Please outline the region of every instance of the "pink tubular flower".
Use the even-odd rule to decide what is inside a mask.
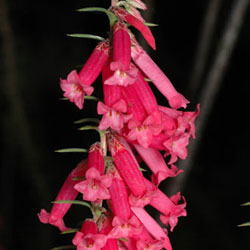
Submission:
[[[102,214],[102,215],[98,220],[98,227],[100,234],[108,235],[108,234],[112,229],[112,221],[111,216],[108,216],[104,214]],[[117,239],[113,239],[109,238],[110,239],[107,239],[105,246],[101,249],[104,250],[119,250],[118,243]]]
[[[112,183],[112,179],[110,176],[106,175],[100,175],[100,172],[93,167],[92,167],[87,170],[85,177],[86,175],[86,180],[79,183],[74,186],[75,189],[80,192],[83,193],[83,199],[86,200],[94,202],[98,200],[99,199],[103,200],[104,199],[110,199],[110,195],[108,189],[111,185]]]
[[[110,194],[111,198],[111,204],[112,208],[111,208],[114,215],[124,220],[128,220],[132,215],[132,213],[128,200],[128,193],[124,182],[119,175],[118,171],[115,169],[111,170],[107,170],[110,175],[112,170],[113,174],[115,170],[115,176],[117,176],[118,177],[113,177],[112,184],[109,189]]]
[[[160,250],[164,248],[164,240],[154,240],[150,241],[140,240],[136,243],[137,250]]]
[[[134,88],[134,89],[143,105],[148,114],[152,116],[154,119],[155,124],[160,124],[161,122],[161,118],[160,114],[158,110],[158,106],[157,101],[151,89],[146,81],[145,81],[143,76],[141,72],[139,72],[138,77],[136,81],[133,85],[132,88]]]
[[[146,187],[144,182],[144,178],[140,170],[139,171],[139,166],[137,162],[135,161],[134,157],[131,156],[129,152],[118,138],[111,134],[109,134],[108,139],[109,146],[115,165],[123,179],[131,191],[135,196],[139,196],[144,194],[146,191]]]
[[[183,115],[178,117],[178,127],[177,132],[183,133],[184,132],[187,130],[187,132],[191,135],[194,140],[195,138],[195,132],[196,128],[194,123],[195,121],[195,120],[199,114],[200,110],[200,106],[198,103],[197,107],[197,111],[193,112],[183,112]]]
[[[156,49],[155,40],[149,28],[142,22],[132,15],[130,14],[124,9],[116,7],[117,8],[113,8],[113,12],[116,13],[114,14],[123,20],[127,22],[140,31],[143,36],[148,43],[154,50]]]
[[[98,250],[102,249],[105,245],[107,240],[107,236],[103,234],[98,234],[97,231],[97,227],[95,223],[91,220],[86,220],[83,224],[81,230],[75,234],[75,236],[72,241],[75,246],[77,246],[77,250]]]
[[[149,77],[161,93],[166,97],[169,102],[170,106],[175,109],[179,108],[181,107],[186,108],[186,104],[190,102],[184,98],[184,96],[177,92],[172,84],[167,77],[155,63],[143,49],[135,40],[133,37],[133,39],[132,56],[133,60],[138,67]]]
[[[70,102],[74,102],[79,109],[81,109],[83,108],[84,100],[84,94],[91,95],[94,90],[94,88],[90,86],[86,85],[83,85],[76,71],[77,70],[74,70],[68,75],[66,80],[62,79],[60,79],[60,85],[62,89],[64,92],[64,97],[68,98]]]
[[[100,42],[94,50],[89,58],[79,73],[79,77],[81,81],[82,85],[91,85],[96,79],[102,70],[108,59],[110,47],[109,45],[109,41],[108,39]]]
[[[142,208],[138,207],[131,207],[131,208],[134,213],[142,223],[148,231],[155,239],[160,241],[164,241],[163,246],[168,250],[172,250],[172,247],[170,241],[168,237],[164,231],[156,221]]]
[[[60,231],[65,231],[69,229],[64,224],[63,218],[71,206],[71,203],[61,203],[58,204],[54,203],[51,212],[49,213],[44,209],[43,208],[39,214],[38,213],[39,220],[43,223],[47,224],[48,223],[57,227]],[[84,174],[86,170],[86,160],[83,160],[83,161],[79,163],[75,169],[69,174],[59,192],[55,200],[57,201],[60,200],[74,200],[78,194],[78,192],[74,189],[74,185],[80,181],[73,180],[75,179],[73,178],[85,176],[84,175]]]
[[[137,94],[132,86],[127,86],[129,87],[123,88],[121,90],[122,98],[124,99],[127,105],[127,113],[133,115],[133,121],[137,122],[139,126],[145,119],[146,119],[147,115],[146,111],[144,107]]]
[[[178,158],[176,157],[180,157],[182,159],[186,159],[187,155],[187,150],[186,146],[189,144],[189,140],[190,134],[186,133],[184,133],[178,136],[173,136],[166,140],[163,144],[167,150],[166,154],[170,154],[171,156],[169,163],[170,164],[172,164],[177,161]]]
[[[169,169],[163,157],[159,151],[155,149],[151,148],[145,148],[139,145],[135,144],[134,145],[134,146],[139,154],[145,162],[150,169],[152,170],[153,174],[154,174],[152,178],[153,182],[157,185],[159,185],[161,181],[169,177],[174,177],[180,173],[184,171],[178,170],[173,164],[170,170],[170,167]]]
[[[104,82],[104,84],[109,85],[116,85],[126,87],[129,85],[131,85],[135,82],[137,78],[138,70],[134,65],[130,64],[128,68],[129,69],[124,70],[123,68],[123,64],[119,63],[121,62],[115,62],[115,61],[110,64],[110,68],[113,72],[114,70],[114,74]]]
[[[146,148],[148,148],[152,142],[154,134],[155,135],[156,135],[160,134],[161,130],[161,128],[159,125],[155,124],[154,123],[154,119],[152,116],[148,116],[143,122],[141,125],[137,122],[132,119],[129,121],[128,126],[128,127],[130,130],[127,136],[128,139],[132,141],[137,140],[138,143],[142,146]]]
[[[125,102],[122,98],[121,100],[114,104],[111,108],[107,106],[101,102],[98,102],[97,110],[98,114],[103,114],[102,120],[101,121],[99,125],[99,129],[102,130],[104,130],[110,127],[111,128],[118,131],[122,129],[123,128],[123,124],[127,122],[131,117],[133,115],[125,115],[121,113],[126,113],[127,109],[127,107]]]
[[[104,66],[102,73],[103,90],[104,98],[104,104],[110,107],[114,105],[116,103],[121,99],[121,87],[117,85],[108,85],[104,84],[107,79],[110,78],[113,74],[113,73],[110,69],[110,64],[106,64],[108,65]]]
[[[131,58],[131,40],[129,35],[127,26],[121,21],[117,21],[113,27],[113,60],[121,65],[122,70],[128,70],[130,64]]]
[[[130,131],[127,136],[129,140],[134,141],[136,140],[142,147],[147,148],[148,148],[152,141],[153,135],[152,131],[150,130],[149,126],[145,125],[138,126],[135,124],[137,123],[132,120],[129,124],[129,127]]]
[[[163,214],[160,218],[161,218],[162,222],[168,225],[170,225],[170,229],[172,232],[175,226],[176,226],[178,221],[178,217],[187,215],[185,208],[186,207],[186,203],[184,198],[185,197],[181,197],[180,193],[178,193],[169,198],[159,189],[154,186],[151,182],[146,179],[145,178],[145,182],[147,186],[148,191],[154,191],[154,195],[152,200],[150,201],[150,205],[155,208],[160,212]],[[182,204],[178,204],[178,203],[181,198],[183,198],[183,202]]]
[[[109,232],[108,236],[111,238],[126,238],[131,237],[140,233],[142,229],[140,222],[139,222],[135,216],[133,216],[128,220],[124,220],[116,216],[115,216],[112,222],[113,229]]]
[[[178,221],[178,217],[180,216],[184,216],[188,215],[186,213],[185,206],[186,208],[186,202],[184,197],[182,197],[184,202],[182,204],[178,204],[178,203],[181,198],[180,192],[178,192],[178,193],[170,197],[170,199],[176,207],[175,208],[172,213],[172,214],[166,216],[166,215],[161,214],[160,217],[161,220],[163,224],[168,225],[170,225],[170,230],[173,231],[174,227],[177,225]]]
[[[97,142],[93,144],[92,144],[89,151],[88,162],[88,169],[92,167],[99,171],[100,175],[103,175],[104,171],[104,160],[103,149],[100,144],[101,143]]]

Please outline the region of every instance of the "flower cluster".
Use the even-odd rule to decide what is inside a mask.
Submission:
[[[81,228],[77,231],[72,241],[77,250],[94,249],[130,249],[145,250],[172,249],[166,229],[161,227],[146,210],[145,206],[151,206],[159,211],[162,224],[167,225],[172,232],[177,224],[179,216],[186,216],[186,202],[184,197],[179,193],[169,197],[158,188],[159,183],[169,177],[174,177],[182,172],[175,164],[179,158],[184,160],[187,156],[187,147],[190,137],[195,138],[195,127],[194,122],[199,113],[199,104],[195,112],[183,111],[178,108],[185,109],[189,101],[177,91],[167,77],[138,43],[127,24],[137,28],[151,47],[155,50],[155,41],[153,35],[141,16],[138,9],[146,10],[146,5],[140,0],[129,0],[123,1],[113,0],[111,7],[108,11],[115,17],[115,21],[111,26],[110,38],[99,43],[79,73],[75,70],[69,73],[66,79],[60,79],[60,85],[66,98],[75,104],[79,109],[83,108],[85,95],[91,95],[94,90],[92,85],[101,72],[104,101],[97,104],[97,113],[102,116],[98,128],[101,134],[101,141],[93,144],[90,148],[88,158],[79,163],[74,170],[70,173],[56,198],[56,202],[50,213],[42,209],[38,216],[41,222],[51,224],[63,231],[70,230],[65,226],[63,218],[72,204],[62,201],[74,201],[80,192],[83,200],[89,202],[94,217],[84,220]],[[160,106],[149,84],[149,79],[167,99],[169,107]],[[150,180],[145,178],[139,164],[143,160],[152,173]]]

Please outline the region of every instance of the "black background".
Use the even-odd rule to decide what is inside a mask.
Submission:
[[[87,147],[98,139],[96,132],[79,132],[73,122],[84,117],[95,117],[96,103],[86,100],[84,111],[80,111],[71,103],[60,100],[62,93],[59,86],[59,77],[65,77],[71,70],[84,63],[96,45],[96,41],[65,37],[69,33],[88,33],[107,37],[109,29],[108,18],[103,13],[76,13],[76,9],[89,6],[109,7],[109,1],[92,0],[54,1],[7,0],[9,21],[12,28],[17,72],[17,86],[29,127],[29,132],[32,143],[32,152],[25,152],[25,146],[20,135],[22,131],[12,119],[10,100],[8,96],[5,79],[8,73],[4,65],[6,53],[2,50],[3,38],[1,33],[0,43],[1,117],[1,145],[0,236],[0,249],[41,249],[45,250],[69,242],[70,236],[60,236],[57,229],[51,226],[40,224],[36,214],[42,208],[50,209],[50,204],[70,170],[87,155],[75,154],[54,154],[55,149],[69,147]],[[249,228],[239,228],[237,225],[250,220],[250,207],[241,207],[240,204],[250,200],[249,151],[249,104],[250,96],[249,92],[250,20],[248,11],[239,36],[212,110],[209,116],[198,153],[187,182],[182,191],[188,202],[187,208],[188,216],[181,219],[174,232],[169,234],[174,250],[240,249],[245,250],[250,248],[250,237]],[[158,23],[158,27],[151,28],[156,40],[157,51],[148,50],[151,56],[169,77],[177,89],[190,99],[187,90],[203,18],[210,0],[179,1],[151,1],[151,22]],[[215,55],[216,47],[226,24],[233,0],[224,0],[211,44],[211,50],[205,71],[209,71],[210,63]],[[87,213],[83,208],[74,208],[66,218],[68,225],[84,218]],[[101,86],[100,77],[94,85],[95,89],[94,95],[101,96],[101,90],[97,86]],[[196,105],[198,98],[192,98],[191,110]],[[32,165],[25,159],[34,153]],[[161,103],[163,98],[158,94]],[[141,41],[144,40],[136,33]],[[81,218],[77,215],[82,212]]]

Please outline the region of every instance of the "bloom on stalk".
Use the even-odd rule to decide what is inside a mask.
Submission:
[[[91,169],[88,169],[85,176],[86,178],[87,179],[75,185],[74,188],[79,192],[83,194],[83,199],[88,201],[92,201],[93,202],[98,200],[98,199],[102,200],[111,198],[110,197],[110,193],[109,195],[108,186],[109,188],[113,180],[107,175],[100,175],[99,171],[94,168],[89,168]]]
[[[70,102],[74,102],[76,106],[80,109],[84,108],[83,107],[84,101],[84,95],[91,95],[94,90],[94,88],[90,86],[86,85],[83,85],[80,79],[78,74],[77,74],[76,70],[73,70],[73,71],[69,73],[66,80],[62,79],[60,79],[60,85],[62,89],[64,92],[64,97],[68,98]]]
[[[80,231],[76,233],[72,241],[75,246],[77,246],[77,250],[98,250],[103,249],[101,248],[105,246],[107,240],[107,236],[103,234],[100,234],[99,235],[97,226],[93,220],[86,220],[83,224]]]
[[[64,97],[68,98],[70,102],[73,102],[79,109],[83,109],[84,99],[84,95],[91,95],[94,90],[94,88],[90,86],[97,78],[108,59],[109,49],[109,40],[104,41],[99,43],[79,73],[79,75],[75,69],[68,74],[67,79],[60,79],[60,84],[61,88],[64,92]]]
[[[61,79],[60,84],[65,96],[79,108],[83,108],[85,95],[91,95],[94,90],[92,85],[101,72],[102,77],[103,100],[97,103],[97,113],[102,116],[98,126],[94,127],[100,134],[100,141],[91,145],[87,159],[82,162],[70,173],[55,200],[74,200],[80,191],[85,202],[77,201],[73,203],[89,206],[93,217],[85,220],[75,234],[72,243],[79,250],[127,250],[173,250],[168,235],[168,230],[173,231],[181,216],[186,216],[186,200],[179,192],[169,197],[159,189],[159,184],[164,180],[170,177],[174,177],[184,171],[178,169],[175,164],[179,158],[183,160],[187,157],[187,148],[190,138],[195,138],[195,120],[201,111],[198,104],[196,112],[184,111],[189,102],[182,94],[178,92],[168,78],[137,42],[128,26],[131,25],[140,31],[150,46],[155,49],[155,39],[138,10],[146,10],[146,5],[140,0],[112,0],[112,6],[107,10],[100,8],[86,8],[81,11],[96,10],[104,11],[109,17],[111,26],[109,39],[100,41],[78,74],[76,70],[71,71],[66,79]],[[55,225],[62,231],[68,230],[63,221],[64,216],[70,207],[71,203],[54,204],[50,214],[43,209],[38,216],[41,222]],[[166,98],[169,106],[163,106],[159,105],[148,81],[146,76]],[[145,206],[150,206],[160,212],[160,221],[170,229],[163,229],[151,215],[145,210]],[[144,171],[139,167],[142,161],[147,165],[142,167],[149,171],[149,179],[145,178]]]

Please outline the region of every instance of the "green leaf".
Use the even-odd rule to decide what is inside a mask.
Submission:
[[[88,125],[86,126],[81,127],[77,130],[97,130],[95,131],[99,132],[99,130],[97,126]]]
[[[145,25],[151,27],[155,27],[160,25],[152,23],[144,22]]]
[[[83,34],[78,33],[74,34],[67,34],[67,36],[77,38],[85,38],[97,40],[101,41],[105,40],[103,37],[95,35],[87,34]]]
[[[99,124],[100,120],[99,122],[99,119],[93,118],[84,118],[79,120],[78,120],[73,123],[76,124],[77,124],[89,122],[94,122],[98,124]]]
[[[76,247],[72,245],[64,245],[66,246],[61,246],[50,249],[53,250],[57,250],[70,249],[76,249]]]
[[[248,222],[238,225],[238,227],[250,226],[250,222]]]
[[[89,96],[85,95],[84,98],[84,100],[91,100],[99,102],[101,100],[97,97],[93,96]]]
[[[85,206],[91,209],[92,211],[92,208],[90,204],[86,202],[78,200],[56,200],[58,201],[54,201],[51,203],[60,204],[67,204],[69,203],[79,205]]]
[[[250,206],[250,201],[242,204],[240,205],[242,206]]]
[[[84,98],[84,100],[89,100],[98,101],[96,102],[102,101],[97,97],[93,96],[89,96],[85,95]],[[58,98],[61,100],[70,100],[66,97],[61,97],[63,98]],[[80,66],[75,66],[78,67],[83,67],[83,65],[78,65]]]
[[[147,78],[144,78],[144,80],[148,82],[152,82],[151,79]]]
[[[110,26],[113,26],[117,19],[115,15],[110,11],[104,8],[96,7],[88,7],[86,8],[82,8],[77,10],[77,11],[82,12],[102,12],[106,14],[107,14],[108,17],[110,22]]]
[[[61,232],[61,234],[68,234],[77,232],[80,230],[77,228],[73,229],[72,229]]]
[[[140,167],[139,166],[139,170],[143,172],[147,172],[147,170]]]
[[[63,148],[65,149],[61,149],[55,150],[55,152],[62,153],[88,153],[88,149],[80,148]]]

